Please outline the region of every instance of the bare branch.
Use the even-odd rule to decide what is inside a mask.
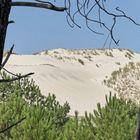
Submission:
[[[11,2],[11,6],[23,6],[30,7],[43,8],[51,10],[63,12],[64,11],[68,8],[65,7],[58,7],[52,4],[53,3],[45,2],[47,3],[43,2],[38,2],[40,3],[34,2]]]
[[[3,70],[12,75],[16,77],[18,77],[20,76],[11,72],[5,68],[3,66]]]
[[[76,15],[83,17],[85,19],[85,23],[88,29],[94,33],[97,34],[102,35],[104,34],[97,31],[95,31],[93,26],[91,27],[89,26],[91,21],[94,24],[92,25],[96,24],[99,25],[99,28],[103,28],[102,27],[106,29],[114,43],[117,45],[119,44],[119,40],[116,40],[114,36],[114,29],[117,24],[118,18],[123,18],[127,19],[133,23],[138,26],[140,26],[140,24],[136,22],[130,17],[126,15],[124,11],[120,10],[118,6],[116,9],[116,11],[120,13],[116,14],[106,9],[105,5],[105,1],[103,0],[77,0],[74,2],[70,0],[65,0],[65,4],[67,8],[66,12],[67,14],[67,19],[70,18],[66,21],[69,23],[71,22],[69,21],[70,19],[72,23],[73,23],[72,25],[70,24],[71,27],[74,27],[74,25],[81,27],[80,25],[76,23]],[[105,14],[112,19],[112,23],[111,28],[109,24],[108,26],[105,21],[103,21],[102,15]],[[76,11],[72,12],[75,5],[76,5]],[[96,17],[98,16],[98,19],[95,18],[93,14],[95,13]]]
[[[116,19],[118,18],[122,18],[120,17],[128,19],[135,24],[135,25],[140,26],[140,24],[136,23],[132,18],[127,16],[124,11],[120,10],[118,7],[115,9],[121,13],[121,15],[118,15],[110,12],[105,9],[103,5],[103,7],[100,5],[98,0],[95,0],[96,3],[100,9],[108,15],[113,17],[113,23],[110,30],[110,34],[112,39],[117,46],[119,42],[119,41],[120,40],[116,41],[113,35],[113,30],[116,24]]]
[[[22,79],[23,78],[27,77],[34,74],[35,73],[29,73],[24,75],[23,75],[10,79],[0,79],[0,82],[11,82]],[[17,76],[17,75],[16,74],[16,76]]]
[[[71,4],[70,0],[68,0],[68,2],[68,6],[67,5],[67,1],[66,3],[67,0],[64,1],[66,2],[63,3],[65,3],[65,7],[67,7],[68,7],[67,10],[66,9],[67,17],[66,15],[67,22],[70,26],[71,27],[73,28],[75,24],[78,28],[81,28],[81,26],[80,26],[76,23],[74,19],[71,15]],[[71,24],[69,20],[71,20],[73,24]]]
[[[140,24],[136,22],[130,17],[125,14],[124,11],[120,10],[118,6],[116,9],[116,10],[121,12],[123,15],[117,15],[117,17],[124,17],[128,19],[135,24],[135,25],[140,26]]]
[[[7,55],[3,63],[1,64],[0,69],[1,70],[5,65],[9,59],[9,58],[12,53],[14,46],[15,45],[13,45]]]
[[[0,130],[0,133],[3,133],[7,131],[13,127],[16,126],[24,120],[27,118],[25,117],[21,119],[15,123],[6,128],[2,130]]]
[[[15,23],[12,19],[11,21],[8,21],[8,24]]]

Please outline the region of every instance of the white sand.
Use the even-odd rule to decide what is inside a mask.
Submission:
[[[131,52],[124,50],[121,51],[117,49],[109,50],[71,50],[57,49],[55,50],[51,50],[47,52],[47,54],[42,53],[35,55],[12,55],[6,66],[6,68],[12,72],[25,74],[31,72],[36,72],[32,77],[39,86],[41,90],[43,95],[48,95],[48,93],[55,94],[57,99],[60,103],[69,102],[71,108],[70,115],[73,115],[75,110],[78,110],[79,115],[83,115],[85,111],[91,112],[96,109],[96,105],[99,101],[103,106],[105,103],[105,95],[109,93],[113,89],[110,89],[104,85],[103,81],[106,77],[110,77],[111,73],[115,70],[118,70],[119,68],[132,61],[137,62],[140,60],[140,55],[134,52],[133,58],[130,59],[124,55]],[[81,59],[84,63],[83,66],[77,59]],[[111,52],[113,55],[113,57],[107,55]],[[99,55],[95,55],[96,52]],[[120,64],[119,66],[118,61]]]

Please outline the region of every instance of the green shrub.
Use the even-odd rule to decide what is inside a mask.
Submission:
[[[0,83],[0,130],[6,128],[19,120],[24,117],[27,117],[21,123],[4,132],[0,134],[0,139],[3,140],[130,140],[134,139],[136,127],[138,108],[133,102],[124,100],[124,99],[109,95],[109,97],[106,96],[106,104],[103,108],[98,102],[97,106],[97,110],[94,110],[93,113],[85,113],[85,116],[81,117],[78,117],[78,113],[76,112],[74,117],[68,118],[67,114],[70,108],[67,102],[62,106],[56,101],[56,97],[53,95],[48,95],[48,97],[43,96],[40,92],[39,87],[35,85],[33,80],[30,80],[27,78],[22,79],[22,80],[9,83]],[[2,77],[9,78],[5,73],[1,73]]]
[[[94,131],[97,140],[130,140],[134,139],[135,132],[136,128],[137,116],[138,112],[138,108],[135,104],[130,101],[127,101],[123,99],[117,99],[116,96],[113,96],[112,98],[111,93],[108,99],[106,95],[106,106],[101,108],[100,104],[97,105],[98,110],[94,110],[94,115],[92,114],[86,115],[86,120],[90,127],[90,125],[93,125],[94,127]]]
[[[129,58],[129,59],[133,58],[133,52],[132,54],[129,50],[129,52],[126,52],[125,57]]]
[[[85,65],[84,61],[82,59],[78,59],[78,62],[83,65]]]
[[[121,99],[116,98],[116,96],[111,97],[111,93],[108,99],[106,96],[106,103],[105,107],[101,107],[100,103],[97,106],[97,110],[94,110],[94,113],[85,113],[85,117],[81,118],[83,119],[78,119],[78,117],[76,117],[67,122],[66,126],[65,124],[65,129],[63,137],[64,140],[130,140],[134,139],[136,127],[138,108],[135,104],[130,101],[128,101]]]
[[[88,124],[85,120],[85,117],[79,118],[76,114],[75,117],[70,119],[66,124],[65,127],[64,132],[61,138],[61,140],[94,140],[95,137],[94,132],[92,132]]]
[[[69,111],[70,107],[69,107],[68,103],[66,103],[62,106],[56,101],[56,97],[53,95],[48,95],[48,97],[46,97],[40,94],[40,91],[38,87],[34,83],[32,79],[31,81],[27,78],[21,79],[23,80],[7,83],[1,83],[0,86],[0,93],[2,93],[0,97],[0,128],[1,130],[7,127],[16,122],[20,119],[24,117],[26,117],[26,119],[18,125],[15,126],[4,133],[0,134],[0,139],[9,140],[47,140],[45,139],[53,140],[57,139],[62,132],[65,124],[68,120],[69,119],[67,115]],[[6,74],[2,72],[2,77],[8,78]]]

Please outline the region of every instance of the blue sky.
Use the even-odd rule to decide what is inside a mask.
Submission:
[[[19,7],[13,7],[11,12],[10,19],[15,21],[15,24],[10,24],[8,28],[6,41],[5,48],[6,50],[10,48],[14,43],[15,45],[14,51],[21,54],[29,54],[49,49],[56,48],[66,48],[70,49],[87,48],[102,48],[107,35],[106,31],[104,36],[96,35],[86,28],[84,20],[79,16],[77,20],[80,25],[82,25],[82,30],[76,27],[72,28],[67,24],[66,17],[66,12],[56,12],[48,10],[42,9],[31,8]],[[114,35],[116,39],[120,39],[119,47],[112,43],[111,47],[114,48],[118,47],[121,48],[128,48],[135,51],[140,51],[140,27],[139,27],[124,19],[119,19],[114,31]],[[140,23],[140,8],[139,10],[140,0],[131,1],[133,0],[125,0],[121,1],[113,0],[108,0],[106,4],[107,8],[111,10],[118,6],[125,11],[130,16],[138,22]],[[104,18],[107,24],[110,24],[110,20],[106,16],[102,18]],[[59,6],[63,6],[63,3],[59,3],[58,2]],[[108,42],[105,47],[109,47],[109,42]],[[97,28],[92,23],[91,26]]]

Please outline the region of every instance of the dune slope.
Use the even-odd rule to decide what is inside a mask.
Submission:
[[[33,72],[35,73],[32,77],[39,86],[41,90],[43,95],[48,95],[48,93],[55,94],[57,99],[60,103],[69,102],[71,109],[70,115],[73,115],[75,110],[79,111],[79,115],[83,115],[85,111],[91,112],[96,109],[96,105],[99,101],[103,106],[105,103],[105,95],[111,91],[113,93],[117,93],[114,87],[115,83],[112,87],[111,84],[106,84],[112,76],[113,72],[125,67],[129,62],[139,63],[140,58],[140,54],[127,50],[123,49],[91,49],[75,50],[57,49],[54,50],[50,50],[42,52],[37,54],[31,55],[22,55],[12,54],[5,68],[9,70],[14,73],[20,73],[25,74],[29,72]],[[119,82],[118,78],[116,82]],[[131,76],[128,77],[131,79]]]

